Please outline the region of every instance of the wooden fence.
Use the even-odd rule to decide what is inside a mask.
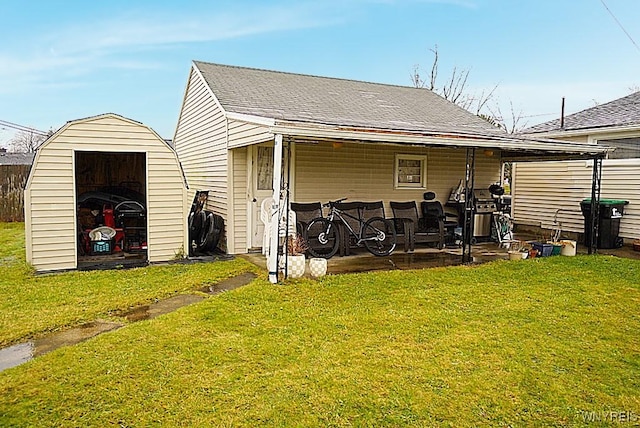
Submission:
[[[24,222],[24,189],[31,165],[0,165],[0,222]]]

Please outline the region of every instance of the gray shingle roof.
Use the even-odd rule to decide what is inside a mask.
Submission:
[[[593,128],[599,128],[615,126],[633,125],[640,124],[640,91],[633,94],[572,114],[565,117],[564,130],[575,130]],[[522,133],[532,133],[554,131],[560,131],[560,119],[551,121],[530,127],[522,131]]]
[[[2,152],[0,155],[0,165],[32,165],[34,157],[35,153],[10,153]]]
[[[230,66],[193,61],[226,111],[285,121],[373,129],[404,131],[454,133],[481,135],[504,135],[503,131],[493,126],[484,120],[444,99],[430,90],[349,80]]]

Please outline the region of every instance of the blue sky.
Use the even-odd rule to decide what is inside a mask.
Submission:
[[[0,119],[42,130],[57,129],[67,121],[111,111],[149,125],[165,138],[172,138],[192,60],[394,84],[411,85],[410,74],[417,63],[427,72],[433,59],[430,49],[436,44],[440,53],[440,76],[447,77],[454,66],[470,70],[469,90],[478,92],[498,85],[496,100],[507,115],[510,101],[531,125],[556,118],[564,95],[569,113],[621,97],[640,87],[640,51],[607,11],[602,0],[375,0],[153,1],[114,0],[105,2],[28,0],[0,2]],[[603,0],[635,42],[640,44],[640,0]],[[0,146],[6,146],[14,131],[0,128]]]

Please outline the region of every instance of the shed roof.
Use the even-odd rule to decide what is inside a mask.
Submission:
[[[32,165],[35,153],[12,153],[0,152],[0,165]]]
[[[248,68],[195,61],[197,67],[225,111],[285,121],[366,128],[371,129],[467,133],[477,135],[507,135],[502,130],[464,109],[446,100],[430,90],[405,86],[401,86]]]
[[[640,125],[640,91],[627,96],[566,116],[564,120],[564,127],[561,128],[561,120],[557,119],[530,127],[521,132],[528,134],[543,132],[563,131],[633,125]]]

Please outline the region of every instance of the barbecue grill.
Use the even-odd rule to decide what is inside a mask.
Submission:
[[[473,237],[477,239],[480,238],[489,238],[491,233],[492,214],[497,210],[496,202],[488,188],[487,190],[478,189],[473,191],[474,197],[473,232]]]

